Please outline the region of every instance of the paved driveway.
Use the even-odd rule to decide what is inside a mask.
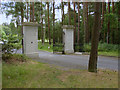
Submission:
[[[70,68],[85,69],[89,68],[88,67],[89,57],[89,55],[62,55],[54,54],[49,52],[43,51],[39,51],[39,58],[36,60],[38,61],[46,63],[54,64],[60,66],[62,66]],[[98,68],[103,69],[119,70],[118,69],[118,58],[113,57],[109,57],[99,56],[98,59]]]
[[[51,52],[43,51],[39,51],[39,57],[37,58],[32,59],[35,60],[36,60],[40,62],[52,64],[59,66],[61,66],[73,69],[86,69],[88,68],[89,56],[90,55],[64,55],[54,54]],[[107,69],[114,70],[118,71],[118,58],[113,57],[109,57],[99,56],[98,59],[98,68],[103,69]],[[21,53],[21,50],[20,50],[16,53]]]

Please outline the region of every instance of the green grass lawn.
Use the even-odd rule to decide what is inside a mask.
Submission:
[[[103,51],[102,52],[100,51],[99,50],[98,55],[109,56],[118,57],[118,52],[116,51],[107,52]]]
[[[53,52],[53,45],[51,44],[50,46],[48,42],[45,42],[44,45],[40,42],[38,44],[38,49],[41,50],[46,51]]]
[[[27,62],[20,63],[14,64],[16,63],[12,64],[3,62],[3,70],[2,68],[3,76],[2,87],[5,88],[118,88],[118,72],[107,70],[99,70],[98,73],[91,73],[86,70],[79,70],[75,69],[69,70],[64,69],[64,68],[51,65],[38,62],[33,61],[31,60],[27,60]]]

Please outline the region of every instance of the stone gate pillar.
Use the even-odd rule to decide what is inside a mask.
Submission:
[[[64,53],[68,54],[73,53],[74,53],[74,27],[71,25],[63,25],[63,37],[64,49]]]
[[[26,56],[34,57],[39,56],[38,51],[38,26],[40,25],[35,22],[26,22],[24,23],[23,24],[23,38],[24,50],[24,54],[28,55]]]

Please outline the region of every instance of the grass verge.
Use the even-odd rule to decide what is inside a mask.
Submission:
[[[98,54],[99,56],[103,56],[114,57],[118,57],[118,52],[114,52],[110,51],[112,52],[99,51]],[[83,53],[83,55],[89,55],[90,53],[91,52],[87,52]]]
[[[118,52],[117,51],[105,52],[100,52],[99,50],[98,55],[108,56],[117,57],[118,57]]]
[[[106,44],[102,43],[104,44],[99,44],[98,51],[98,55],[107,56],[119,57],[118,56],[118,45]],[[41,42],[39,42],[38,45],[38,49],[41,50],[51,52],[53,52],[53,45],[51,44],[50,46],[48,42],[46,42],[43,46]],[[84,47],[86,53],[87,51],[89,55],[90,54],[91,44],[85,44]]]
[[[91,73],[86,70],[75,70],[77,69],[69,70],[65,70],[64,68],[51,65],[38,62],[37,62],[31,60],[27,60],[27,62],[21,63],[20,64],[16,63],[7,63],[3,62],[3,69],[2,73],[3,77],[2,86],[4,88],[118,88],[118,72],[114,71],[106,70],[99,70],[98,73]]]

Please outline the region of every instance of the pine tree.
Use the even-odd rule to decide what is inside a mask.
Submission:
[[[34,22],[34,2],[32,2],[32,22]]]
[[[110,41],[110,22],[108,18],[108,24],[107,37],[107,42],[109,45]],[[108,14],[110,14],[110,2],[108,2]]]
[[[70,0],[68,0],[68,11],[69,21],[68,22],[70,26],[71,24],[71,16],[70,5]]]
[[[55,33],[54,29],[55,25],[54,27],[55,21],[55,2],[53,0],[53,46],[55,43]]]
[[[64,16],[64,4],[63,0],[61,0],[62,4],[62,25],[65,23],[63,22],[65,17]]]
[[[75,26],[74,31],[74,45],[76,41],[76,14],[75,7],[76,3],[74,1],[74,28]]]
[[[94,28],[92,34],[91,48],[90,56],[89,60],[88,71],[93,72],[97,72],[97,63],[98,53],[98,49],[99,35],[100,26],[101,14],[101,2],[95,2],[95,8],[94,21]]]
[[[78,1],[77,5],[78,3],[78,30],[77,35],[78,33],[77,38],[77,43],[79,46],[79,37],[80,25],[80,3]]]
[[[88,20],[88,2],[83,2],[83,15],[84,21],[83,19],[84,23],[84,27],[85,37],[85,43],[89,43],[89,33]]]
[[[29,11],[28,6],[29,8],[29,3],[27,1],[27,21],[28,23],[29,16],[28,15]]]
[[[48,27],[49,39],[49,45],[51,45],[51,39],[50,28],[49,15],[49,2],[47,2],[47,6],[48,16]]]
[[[30,22],[32,22],[32,3],[30,1]]]

